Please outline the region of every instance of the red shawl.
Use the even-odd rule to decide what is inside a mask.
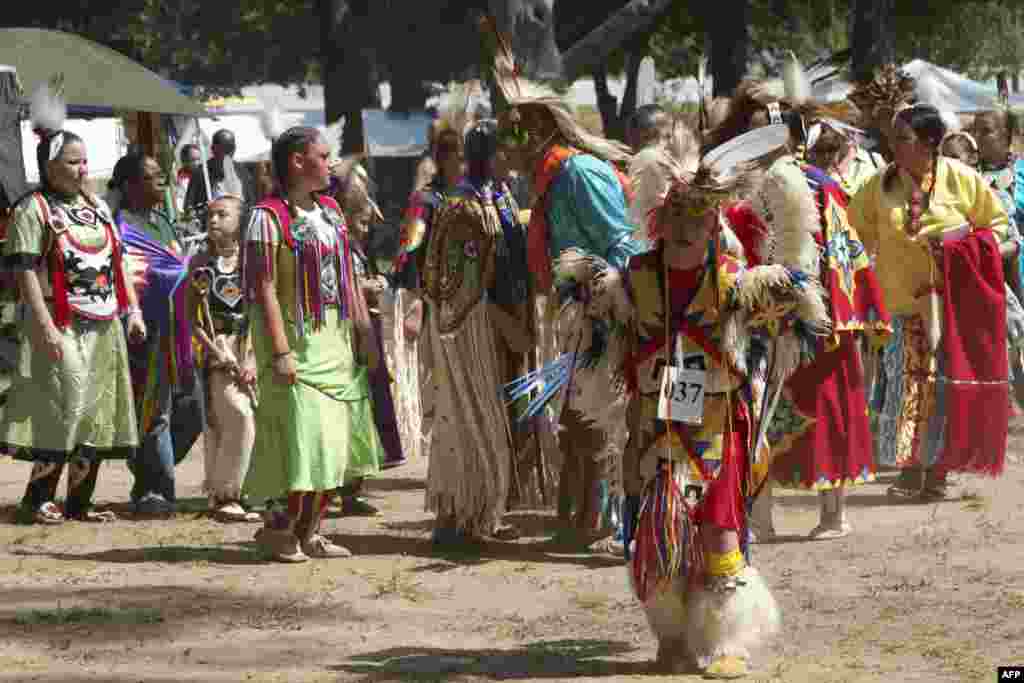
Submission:
[[[978,229],[963,239],[947,242],[944,246],[944,318],[943,341],[945,360],[944,374],[949,379],[944,391],[946,415],[945,449],[936,468],[945,471],[963,471],[995,476],[1001,474],[1004,467],[1010,406],[1009,402],[1006,307],[1003,264],[997,243],[990,229]]]

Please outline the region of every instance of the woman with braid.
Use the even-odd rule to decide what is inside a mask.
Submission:
[[[379,461],[382,451],[373,420],[367,374],[380,362],[365,301],[354,275],[348,232],[336,201],[321,194],[329,183],[329,147],[317,129],[294,126],[277,137],[272,148],[272,162],[280,193],[256,205],[246,236],[244,285],[252,301],[251,320],[253,343],[258,369],[259,403],[256,413],[257,432],[247,490],[252,497],[279,499],[286,494],[287,510],[273,509],[257,539],[278,562],[301,562],[311,557],[346,557],[352,553],[317,533],[330,495],[344,483],[348,461]]]

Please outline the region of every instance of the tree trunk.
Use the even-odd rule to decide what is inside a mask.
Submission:
[[[610,93],[607,82],[607,72],[602,67],[591,72],[594,83],[598,109],[601,116],[604,137],[612,137],[614,131],[619,128],[618,101],[616,97]]]
[[[1020,73],[1016,71],[1012,75],[1011,79],[1012,83],[1011,85],[1012,89],[1012,92],[1016,94],[1020,92]]]
[[[646,49],[647,41],[645,40],[642,45],[632,45],[627,57],[626,74],[626,82],[620,107],[618,121],[619,126],[614,132],[614,139],[625,141],[626,123],[637,109],[638,87],[638,80],[641,62],[646,55]]]
[[[390,83],[391,93],[391,103],[389,109],[396,112],[409,112],[423,109],[426,101],[429,96],[429,91],[423,82],[415,73],[410,74],[401,69],[393,69],[391,71]]]
[[[749,55],[749,4],[748,0],[719,0],[707,12],[706,24],[709,28],[711,47],[710,63],[714,86],[713,95],[717,97],[725,97],[731,95],[746,74]]]
[[[627,5],[610,16],[604,23],[574,45],[563,54],[563,72],[568,82],[572,82],[588,71],[592,72],[605,63],[608,57],[613,51],[636,35],[651,28],[658,20],[673,4],[673,0],[631,0]]]
[[[870,80],[877,69],[885,64],[893,62],[895,58],[893,37],[890,28],[894,0],[855,0],[851,41],[852,59],[852,69],[854,81]]]
[[[321,74],[325,92],[325,123],[330,124],[345,116],[345,123],[342,135],[341,153],[346,155],[364,151],[364,137],[362,108],[379,106],[378,86],[379,76],[373,51],[367,47],[366,39],[371,33],[368,0],[317,0],[316,6],[321,28]]]

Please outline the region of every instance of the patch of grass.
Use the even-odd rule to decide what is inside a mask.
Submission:
[[[1009,608],[1020,610],[1024,610],[1024,592],[1020,591],[1011,591],[1007,597],[1006,603]]]
[[[15,613],[14,622],[19,625],[30,626],[78,625],[82,624],[101,625],[106,624],[139,625],[160,623],[165,621],[160,609],[148,608],[136,608],[78,607],[63,608],[59,603],[55,609],[33,610],[21,610]]]
[[[420,602],[430,598],[429,593],[423,589],[419,582],[412,580],[397,562],[393,567],[390,576],[377,582],[373,597],[379,599],[387,597],[395,597],[413,602]]]
[[[965,510],[972,512],[986,512],[990,507],[991,503],[990,499],[977,492],[967,491],[962,494],[961,498]]]
[[[224,548],[212,547],[172,545],[160,545],[160,546],[145,548],[142,553],[144,562],[181,563],[189,562],[194,563],[208,562],[224,556]]]
[[[595,611],[608,612],[610,607],[610,600],[608,596],[604,594],[595,592],[587,593],[575,593],[572,600],[575,605],[580,608],[589,611]]]
[[[20,546],[34,544],[38,542],[46,540],[50,535],[50,530],[37,530],[16,537],[9,542],[9,546]]]

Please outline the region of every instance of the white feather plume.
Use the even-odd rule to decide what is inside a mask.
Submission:
[[[329,158],[333,160],[341,159],[342,137],[346,121],[346,117],[342,117],[335,122],[324,126],[319,126],[318,128],[330,148],[329,154]]]
[[[262,132],[266,139],[272,142],[278,138],[286,129],[283,117],[283,113],[279,103],[265,103],[262,111],[260,115],[260,123]]]
[[[62,95],[59,91],[59,79],[51,79],[56,82],[47,81],[40,84],[33,94],[30,101],[30,116],[33,128],[39,130],[43,130],[56,132],[62,130],[67,117],[67,109]]]
[[[811,84],[797,57],[793,52],[789,50],[782,71],[785,97],[794,105],[798,106],[804,104],[811,98],[812,92]]]

